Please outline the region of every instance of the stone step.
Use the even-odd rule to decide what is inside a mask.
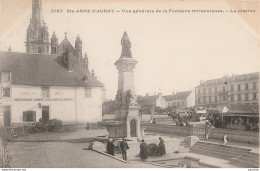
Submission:
[[[241,155],[235,158],[236,159],[247,161],[248,161],[257,165],[259,165],[259,157],[251,156],[248,155],[248,154],[245,154]]]
[[[228,145],[224,145],[220,143],[214,143],[203,141],[199,141],[196,143],[203,145],[209,145],[217,147],[224,147],[228,149],[228,148],[231,149],[241,150],[250,151],[250,149],[241,147],[232,146]]]
[[[201,154],[203,155],[210,156],[223,159],[228,160],[231,158],[232,158],[236,157],[240,155],[240,153],[229,153],[222,151],[215,151],[210,149],[204,148],[194,148],[189,151],[192,153]]]
[[[259,158],[258,160],[253,158],[249,158],[244,156],[240,157],[233,158],[235,159],[242,160],[243,161],[247,161],[253,163],[257,165],[259,165]]]
[[[259,158],[259,154],[258,153],[248,152],[250,153],[246,153],[246,155],[252,157],[250,156],[255,157]]]
[[[214,152],[219,152],[227,154],[230,154],[233,158],[233,156],[235,157],[248,152],[249,151],[240,151],[233,149],[220,148],[216,148],[209,146],[194,145],[191,149],[191,151],[194,149],[199,149]]]
[[[227,146],[220,144],[205,143],[203,142],[198,142],[193,146],[206,147],[222,150],[229,151],[233,151],[237,152],[246,153],[250,151],[250,149],[240,148],[231,146]]]
[[[250,162],[250,161],[241,160],[233,158],[231,160],[230,158],[230,163],[236,166],[238,166],[242,168],[259,168],[259,163],[258,165]]]

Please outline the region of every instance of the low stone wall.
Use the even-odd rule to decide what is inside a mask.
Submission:
[[[103,120],[114,120],[115,118],[115,114],[103,114],[102,119]]]
[[[209,137],[210,139],[223,140],[224,135],[226,134],[228,137],[228,141],[233,142],[238,142],[254,144],[259,144],[259,132],[248,131],[240,130],[223,129],[219,128],[213,128],[209,133]]]
[[[151,132],[167,133],[172,134],[185,136],[189,136],[191,133],[191,128],[189,127],[182,127],[174,125],[157,124],[149,123],[144,123],[146,124],[142,124],[146,127],[146,131]]]
[[[228,141],[233,142],[246,143],[255,144],[259,144],[259,132],[248,131],[240,130],[223,129],[219,128],[214,128],[209,131],[209,139],[214,139],[223,141],[223,138],[225,134],[228,136]],[[169,134],[185,136],[190,136],[192,133],[192,127],[182,127],[174,125],[159,124],[147,123],[143,123],[142,126],[143,124],[146,128],[146,131],[151,132],[165,133]]]

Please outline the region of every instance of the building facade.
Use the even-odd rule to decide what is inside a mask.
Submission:
[[[104,93],[105,91],[103,83],[99,82],[92,69],[92,74],[89,70],[89,64],[87,55],[82,56],[82,43],[81,39],[78,35],[75,41],[75,47],[73,47],[67,38],[66,33],[63,41],[59,44],[55,32],[52,35],[50,44],[49,39],[49,35],[48,28],[42,17],[42,4],[41,0],[32,0],[32,16],[27,30],[26,43],[26,53],[8,52],[0,52],[0,125],[6,126],[10,126],[14,124],[24,124],[36,122],[41,118],[46,121],[56,118],[60,119],[64,122],[96,122],[102,120],[102,103],[104,100]],[[49,54],[49,47],[51,47],[51,54]]]
[[[171,95],[163,96],[166,102],[166,107],[169,108],[175,107],[175,108],[183,110],[187,108],[187,107],[191,107],[195,106],[195,90],[191,90],[193,91],[188,91],[178,92]]]
[[[166,106],[166,102],[163,96],[162,97],[162,93],[158,93],[158,95],[153,95],[151,96],[147,94],[146,96],[141,97],[139,102],[140,108],[141,113],[144,114],[150,114],[154,113],[155,108],[159,108],[164,109]]]
[[[259,74],[257,71],[256,73],[252,73],[240,75],[225,76],[222,78],[214,79],[205,81],[201,81],[200,85],[196,87],[196,106],[206,106],[229,105],[234,105],[257,104],[258,106],[259,97],[258,93],[259,85]]]
[[[73,56],[67,57],[65,54],[61,56],[53,55],[31,54],[10,52],[0,52],[1,89],[1,103],[2,111],[0,115],[1,124],[5,126],[9,126],[16,123],[29,123],[39,121],[40,117],[46,120],[57,118],[65,122],[94,122],[101,121],[102,119],[103,83],[99,82],[91,73],[87,71],[81,63],[70,59],[67,63],[63,62],[65,58],[77,58]]]

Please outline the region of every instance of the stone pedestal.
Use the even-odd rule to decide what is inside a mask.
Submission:
[[[184,141],[188,146],[189,147],[191,148],[198,140],[199,142],[199,138],[196,136],[187,136]]]
[[[146,128],[147,127],[141,126],[141,137],[144,138],[145,136],[145,132],[144,132]]]

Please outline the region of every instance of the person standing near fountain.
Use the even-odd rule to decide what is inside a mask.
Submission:
[[[127,161],[127,151],[129,148],[127,143],[124,137],[122,141],[120,144],[121,153],[122,153],[123,160]]]
[[[142,161],[146,160],[147,158],[147,149],[148,147],[144,140],[144,139],[141,140],[140,151],[140,156]]]
[[[114,156],[114,152],[115,146],[112,139],[109,139],[109,140],[107,144],[107,148],[106,146],[108,154],[112,155],[113,156]]]
[[[164,141],[160,136],[159,139],[160,140],[159,147],[159,154],[162,155],[166,154],[165,146]]]

